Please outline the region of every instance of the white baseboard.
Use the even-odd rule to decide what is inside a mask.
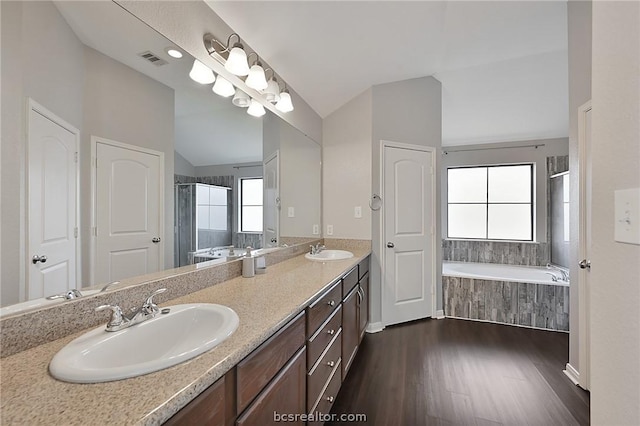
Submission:
[[[579,386],[580,378],[580,374],[570,363],[566,363],[566,368],[563,372],[575,385]]]
[[[435,319],[443,319],[445,318],[444,311],[442,310],[436,310],[436,312],[434,316]]]
[[[383,331],[385,327],[383,326],[382,322],[378,322],[374,323],[369,323],[366,328],[366,332],[369,333],[375,333]]]

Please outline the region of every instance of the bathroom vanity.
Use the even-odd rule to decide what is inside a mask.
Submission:
[[[238,277],[160,304],[166,306],[187,303],[215,303],[231,307],[240,317],[240,325],[233,335],[217,347],[189,361],[164,370],[130,379],[96,384],[71,384],[52,379],[47,370],[49,360],[63,347],[87,330],[2,358],[2,424],[163,424],[229,424],[248,425],[272,423],[274,412],[283,414],[328,413],[344,379],[362,338],[368,315],[368,287],[369,249],[349,249],[355,253],[352,259],[327,262],[311,262],[301,255],[268,267],[268,273],[247,279]]]

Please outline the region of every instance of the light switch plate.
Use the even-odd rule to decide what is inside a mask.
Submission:
[[[319,226],[318,224],[314,224],[313,226],[313,230],[312,231],[313,235],[318,235],[319,233]]]
[[[295,211],[294,207],[288,207],[288,217],[291,218],[295,217]]]
[[[615,228],[614,237],[615,241],[640,245],[640,188],[632,188],[634,189],[615,190]]]
[[[362,207],[360,206],[356,206],[354,209],[354,217],[357,218],[362,218]]]
[[[327,225],[327,235],[333,235],[333,225]]]

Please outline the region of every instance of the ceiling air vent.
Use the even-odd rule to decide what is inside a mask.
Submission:
[[[149,51],[139,53],[139,56],[153,64],[157,66],[161,66],[167,64],[168,62],[162,59],[153,53]]]

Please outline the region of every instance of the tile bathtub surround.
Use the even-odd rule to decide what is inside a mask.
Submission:
[[[443,291],[445,316],[452,317],[479,320],[551,330],[569,331],[569,287],[540,284],[482,280],[444,276],[443,281]]]
[[[72,340],[86,331],[75,330],[75,334],[27,350],[3,359],[0,380],[1,424],[49,425],[53,424],[76,425],[98,424],[139,425],[157,425],[165,421],[244,358],[321,294],[328,284],[337,279],[370,253],[356,250],[354,259],[325,263],[311,262],[300,256],[275,265],[264,275],[248,278],[237,277],[217,285],[165,302],[164,305],[191,303],[217,303],[231,307],[239,316],[240,324],[235,333],[217,347],[189,361],[161,371],[121,381],[93,384],[70,384],[55,380],[47,372],[47,365],[55,353]]]
[[[108,321],[109,312],[94,313],[95,307],[105,304],[117,304],[125,311],[139,306],[154,290],[165,287],[167,291],[155,297],[158,304],[226,281],[241,275],[241,259],[206,267],[201,264],[182,267],[124,280],[112,290],[72,301],[53,305],[38,310],[0,318],[0,359],[48,342],[62,338],[78,331],[97,326]],[[265,255],[267,267],[300,255],[308,250],[308,244],[301,244],[276,251]],[[309,244],[320,242],[322,240],[312,240]]]
[[[473,262],[480,263],[492,263],[518,265],[533,266],[545,266],[549,261],[549,243],[484,241],[466,240],[455,240],[443,239],[442,243],[443,255],[443,260],[448,261]]]

